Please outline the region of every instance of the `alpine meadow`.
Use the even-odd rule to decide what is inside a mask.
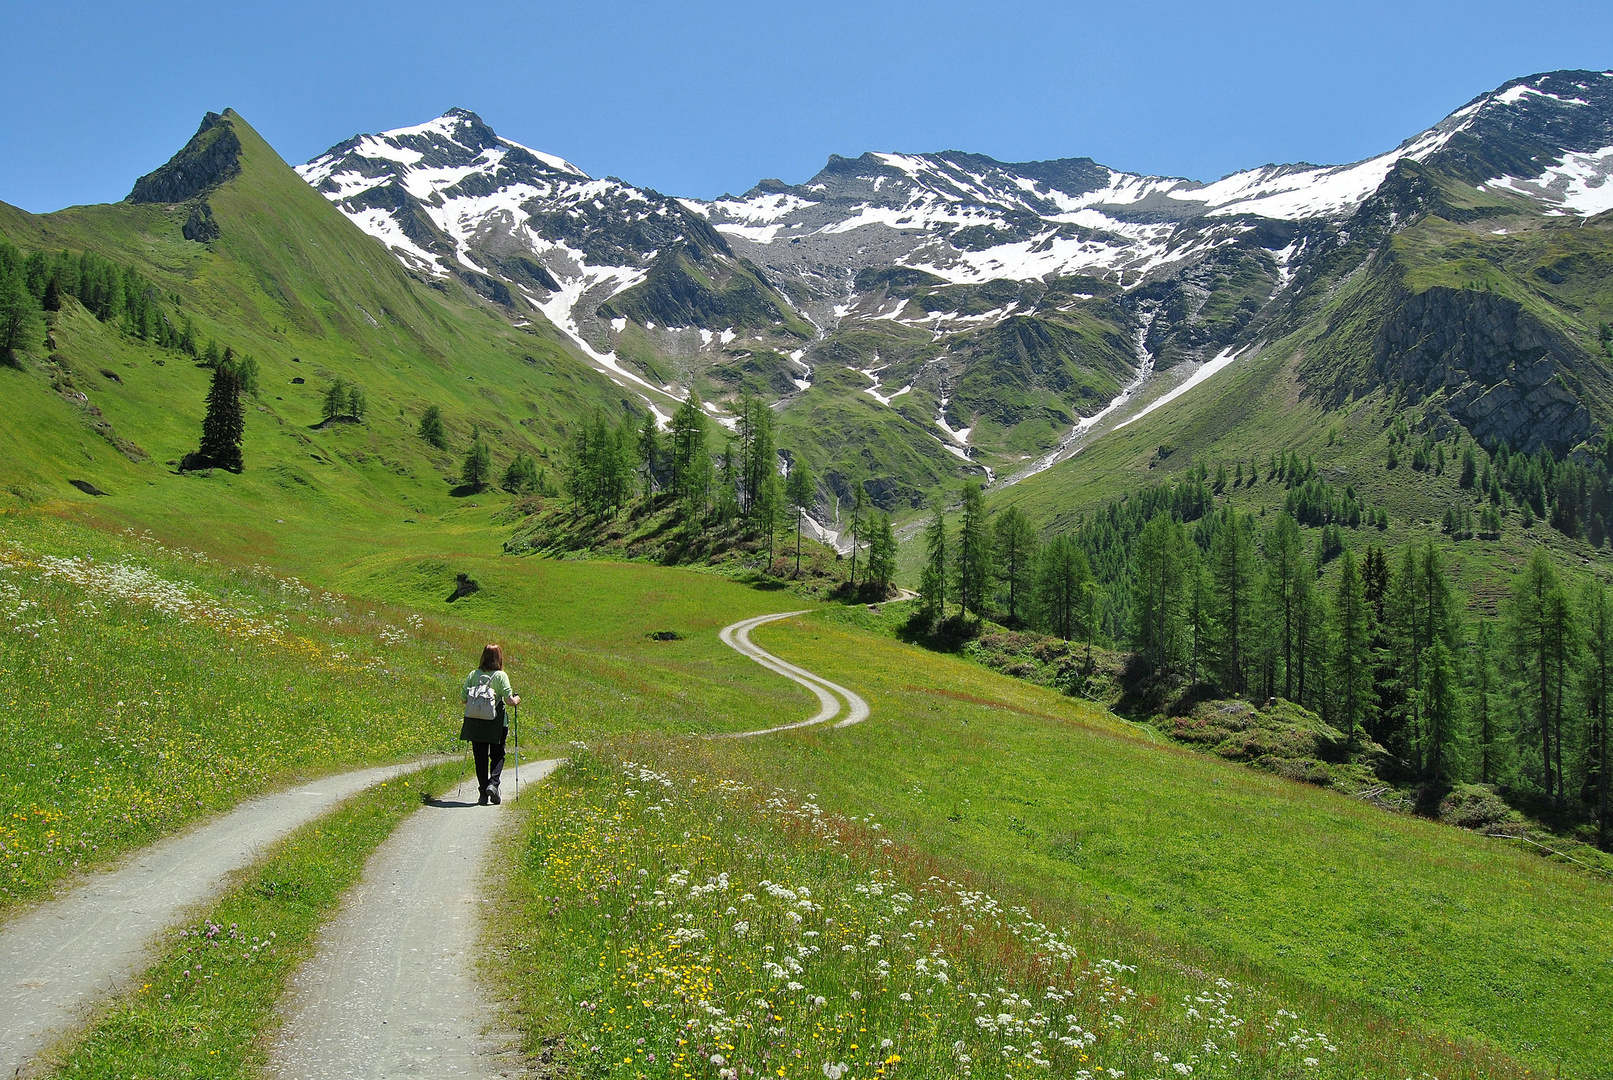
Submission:
[[[1613,70],[1560,70],[1506,81],[1380,155],[1346,165],[1269,164],[1209,182],[1125,172],[1082,157],[1011,163],[964,151],[835,155],[811,178],[708,199],[674,197],[512,142],[469,109],[349,139],[293,167],[235,110],[217,112],[120,202],[33,213],[0,202],[0,707],[0,1070],[23,1077],[499,1076],[637,1078],[1493,1078],[1613,1077]],[[501,644],[512,690],[504,772],[478,778],[461,734],[461,685],[487,643]]]

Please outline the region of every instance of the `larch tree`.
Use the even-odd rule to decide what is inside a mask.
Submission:
[[[961,512],[957,536],[955,572],[954,577],[959,602],[964,616],[973,611],[977,616],[983,612],[989,587],[992,553],[981,488],[977,482],[963,484],[961,495]]]
[[[1031,595],[1037,550],[1037,538],[1034,528],[1024,513],[1015,505],[1000,511],[993,526],[997,574],[1006,591],[1008,622],[1014,626],[1021,625],[1024,605]]]
[[[921,572],[920,585],[922,609],[931,620],[945,618],[945,602],[949,567],[948,550],[948,534],[942,501],[938,495],[933,501],[932,517],[925,530],[925,562]]]
[[[1372,610],[1367,599],[1364,583],[1353,552],[1345,549],[1333,609],[1333,651],[1334,685],[1338,700],[1339,721],[1346,735],[1348,745],[1353,745],[1356,731],[1362,724],[1369,689]]]
[[[1613,609],[1609,601],[1606,586],[1598,580],[1588,584],[1581,605],[1585,642],[1583,694],[1589,710],[1592,725],[1588,747],[1596,794],[1599,846],[1606,850],[1613,850],[1613,822],[1609,822],[1610,798],[1613,794],[1613,770],[1610,766],[1609,755],[1613,742],[1609,732],[1609,707],[1613,700]]]
[[[794,511],[796,528],[795,576],[799,577],[802,546],[802,531],[805,518],[816,497],[816,482],[810,467],[804,458],[794,457],[786,482],[786,495]]]

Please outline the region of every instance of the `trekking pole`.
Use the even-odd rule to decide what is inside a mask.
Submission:
[[[512,732],[511,737],[514,744],[514,763],[515,795],[519,797],[519,768],[520,760],[518,714],[518,705],[512,703],[510,707]]]

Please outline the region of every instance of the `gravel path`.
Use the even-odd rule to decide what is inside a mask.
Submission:
[[[770,670],[807,688],[819,699],[820,711],[806,720],[750,731],[712,735],[711,738],[745,738],[815,725],[832,719],[842,711],[842,698],[849,714],[832,726],[839,728],[850,726],[867,719],[871,711],[867,702],[854,692],[813,673],[783,660],[754,644],[749,637],[750,631],[764,624],[800,615],[806,612],[796,611],[761,616],[739,621],[724,628],[719,634],[720,641]]]
[[[365,1080],[396,1077],[493,1078],[521,1069],[513,1032],[501,1030],[478,982],[474,955],[480,932],[478,921],[488,878],[497,879],[494,848],[516,791],[507,768],[504,807],[483,807],[449,798],[434,801],[407,819],[371,858],[360,884],[345,898],[337,916],[321,931],[316,956],[294,976],[271,1057],[271,1074],[284,1080]],[[531,763],[521,769],[522,786],[541,780],[560,763],[550,760]]]
[[[142,969],[151,942],[189,908],[220,893],[231,873],[256,861],[265,847],[330,810],[339,801],[377,783],[425,767],[431,760],[341,774],[256,799],[216,819],[142,850],[114,868],[96,874],[61,897],[37,906],[0,929],[0,1076],[10,1077],[61,1034],[82,1022],[90,1006]]]

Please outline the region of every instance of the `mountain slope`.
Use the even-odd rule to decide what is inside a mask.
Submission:
[[[205,121],[200,136],[209,147],[237,143],[235,155],[196,184],[161,179],[188,173],[196,140],[173,163],[137,184],[132,201],[34,216],[7,206],[0,211],[0,235],[29,252],[90,251],[144,276],[163,318],[259,362],[261,390],[247,405],[246,472],[209,481],[175,475],[169,464],[195,447],[209,373],[173,350],[157,348],[114,321],[103,323],[70,296],[53,320],[49,344],[26,351],[20,368],[0,371],[18,407],[0,427],[9,449],[2,480],[17,498],[91,500],[67,485],[74,478],[114,494],[101,511],[166,518],[178,528],[204,530],[196,517],[230,521],[263,544],[278,542],[261,508],[274,505],[277,518],[358,522],[455,513],[448,484],[473,425],[487,433],[499,467],[520,449],[541,457],[562,446],[572,422],[598,409],[623,409],[623,392],[573,356],[568,345],[548,327],[515,328],[462,285],[425,287],[297,176],[240,117],[229,111]],[[359,383],[370,399],[367,422],[320,424],[322,394],[338,376]],[[451,437],[451,452],[436,451],[413,433],[428,404],[443,409]],[[198,219],[212,222],[212,239],[186,239],[186,223]],[[189,195],[182,203],[140,201],[153,193]],[[141,452],[118,453],[119,440]],[[24,423],[29,414],[54,420]]]
[[[743,385],[773,395],[784,417],[795,407],[821,411],[825,396],[881,407],[831,440],[814,438],[816,423],[793,424],[821,476],[848,477],[872,462],[898,471],[874,486],[913,494],[948,476],[1023,477],[1051,465],[1187,380],[1253,354],[1317,316],[1331,291],[1417,222],[1581,217],[1607,209],[1613,165],[1613,74],[1575,71],[1511,80],[1386,153],[1347,166],[1263,165],[1210,183],[1121,172],[1084,158],[1012,164],[957,151],[836,157],[803,185],[766,180],[744,194],[699,202],[589,178],[569,162],[501,140],[474,115],[457,109],[426,125],[349,140],[299,171],[424,278],[496,279],[483,295],[506,292],[512,320],[541,309],[604,368],[649,397],[694,387],[720,402]],[[1481,437],[1562,447],[1586,436],[1606,417],[1599,373],[1568,378],[1570,399],[1548,406],[1556,373],[1586,365],[1585,317],[1543,295],[1529,313],[1547,327],[1473,340],[1485,353],[1463,392],[1469,405],[1486,397],[1518,351],[1550,338],[1553,364],[1508,407],[1489,401]],[[1413,378],[1390,355],[1433,333],[1426,317],[1403,313],[1412,328],[1379,336],[1379,360],[1307,367],[1307,386],[1364,388]],[[1383,287],[1403,294],[1382,309],[1402,312],[1422,277],[1389,274]],[[903,447],[901,454],[867,453],[858,439]],[[836,478],[823,494],[846,495]]]

